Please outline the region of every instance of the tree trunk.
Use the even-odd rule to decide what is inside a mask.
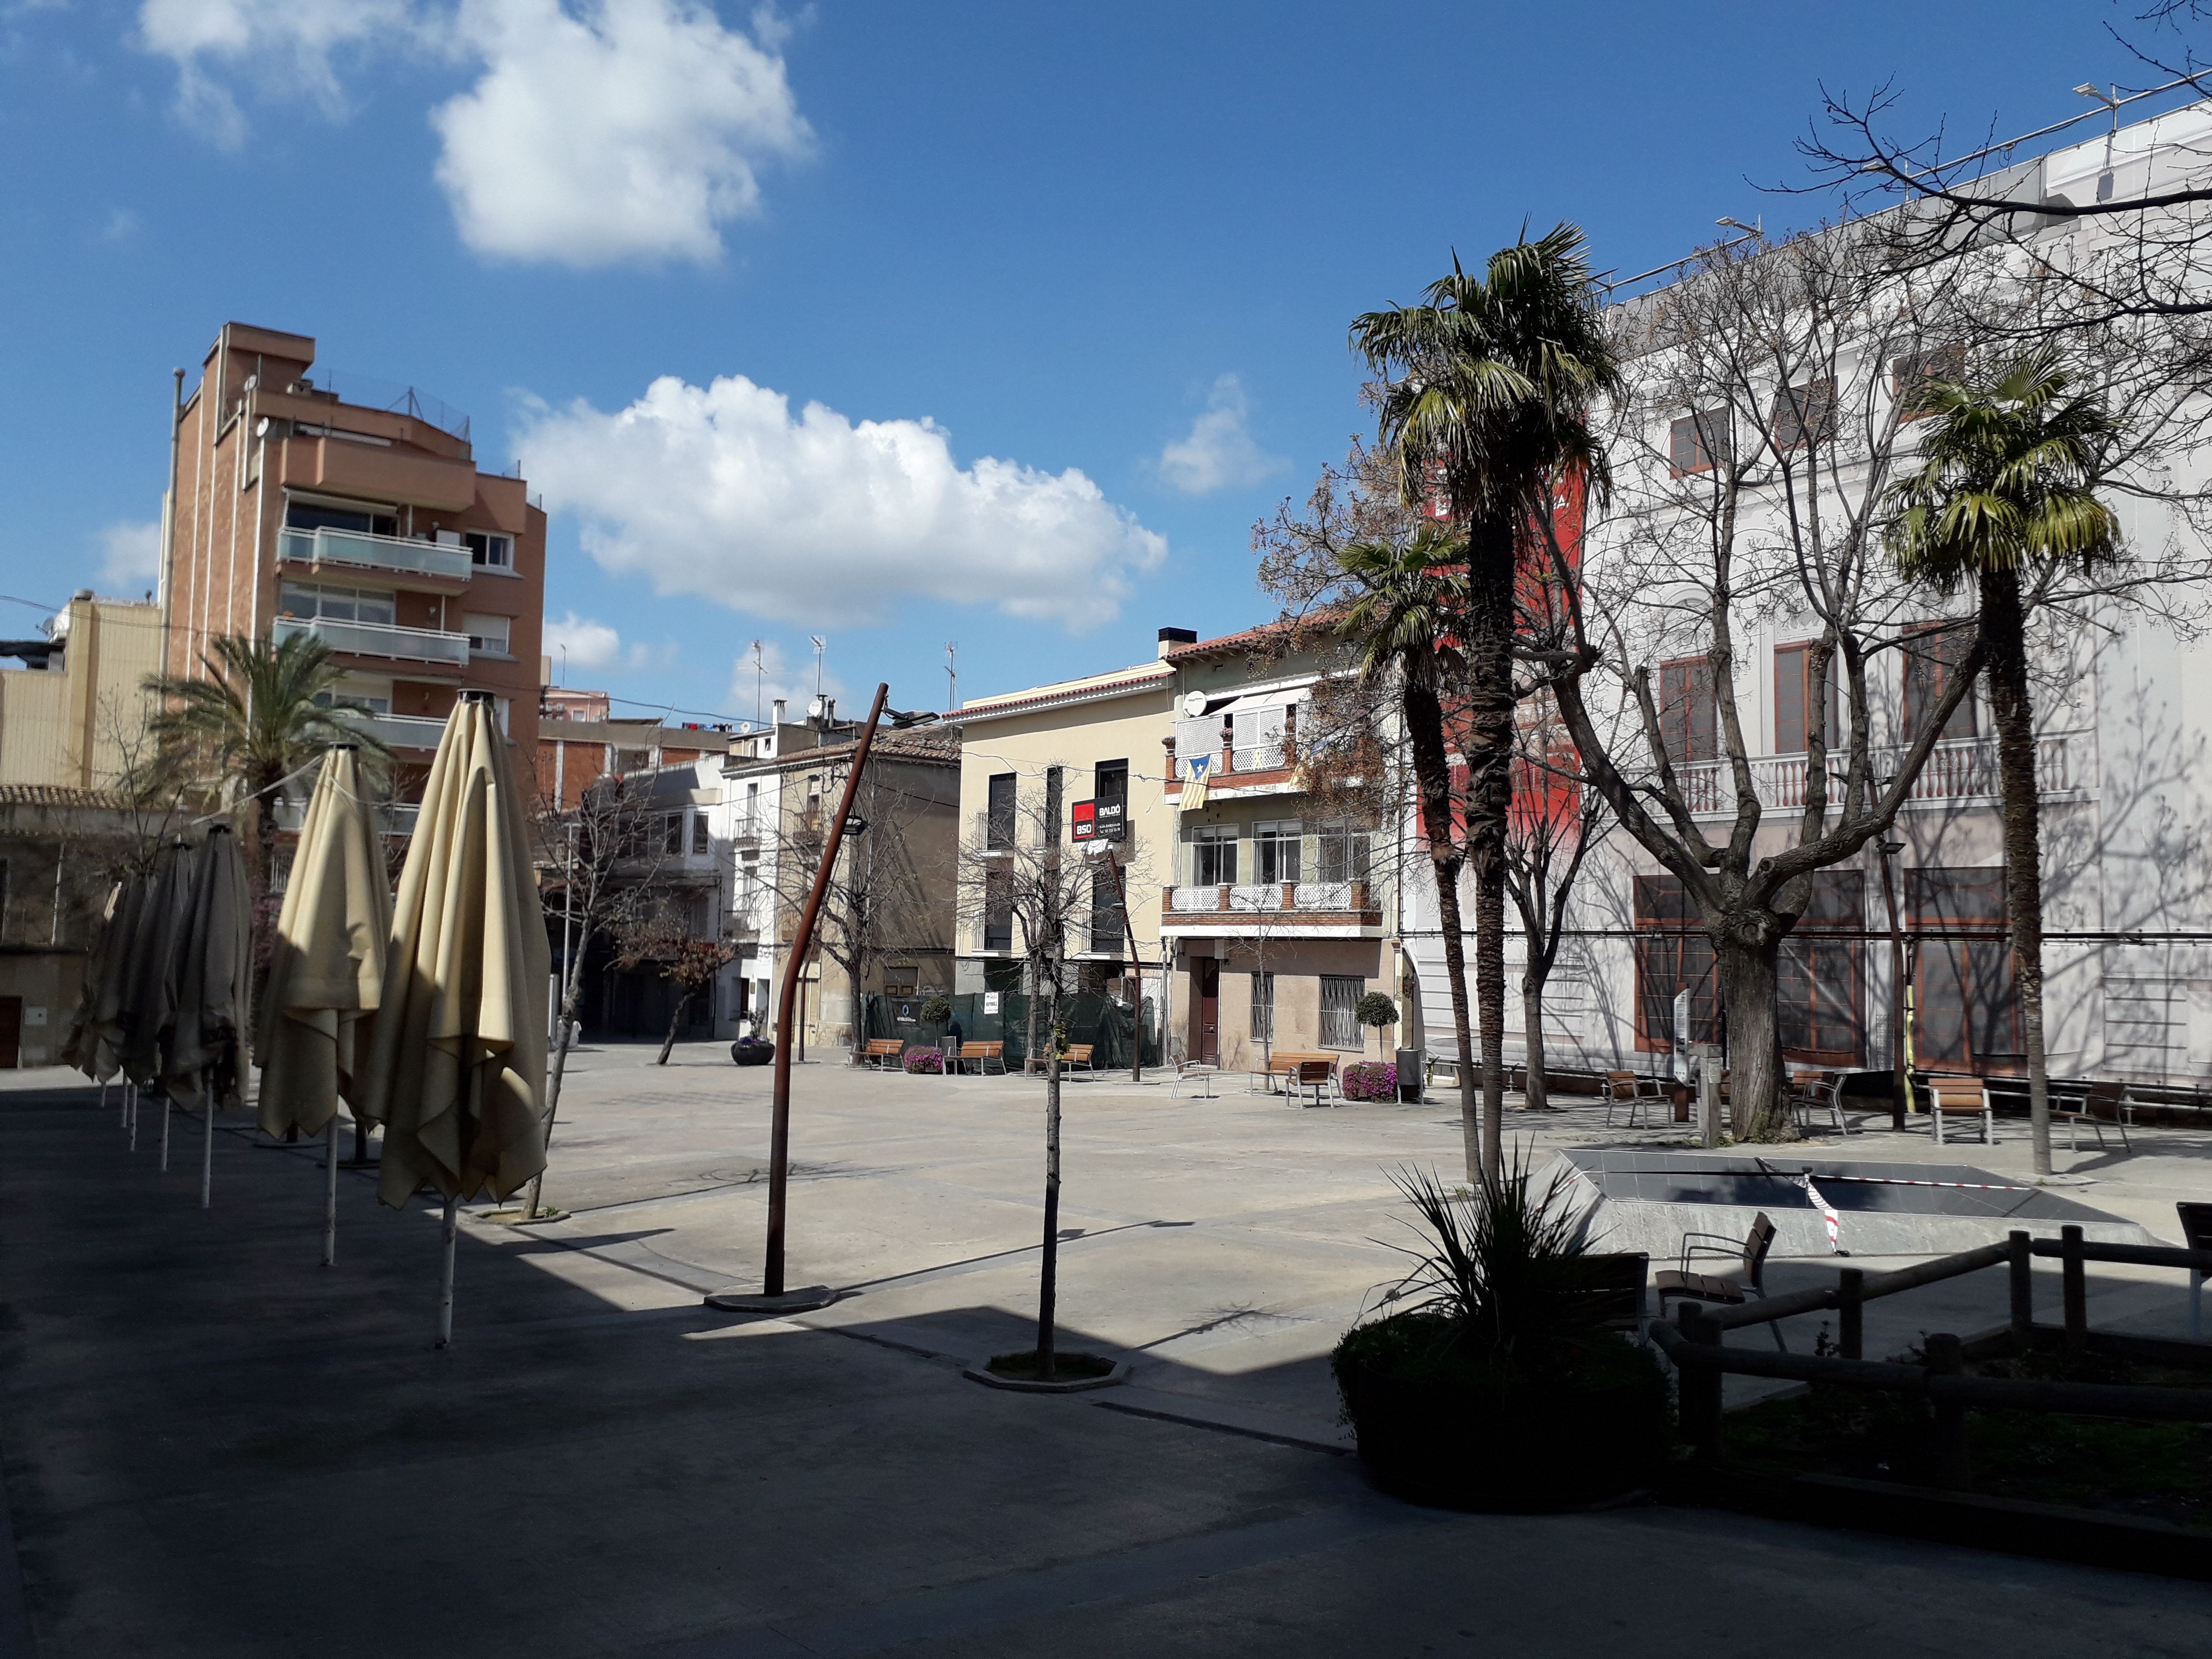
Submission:
[[[1546,1055],[1542,1030],[1543,980],[1532,974],[1523,977],[1522,994],[1527,1076],[1524,1101],[1531,1112],[1549,1109]]]
[[[1457,889],[1461,860],[1456,858],[1435,860],[1440,924],[1453,1016],[1465,1156],[1469,1185],[1479,1187],[1484,1168],[1483,1139],[1477,1104],[1477,1080],[1464,954],[1464,935]]]
[[[1046,1176],[1039,1308],[1036,1353],[1038,1377],[1048,1382],[1054,1379],[1054,1331],[1056,1311],[1056,1255],[1060,1176],[1060,1065],[1058,1042],[1048,1035],[1046,1068]],[[1054,975],[1054,991],[1049,1008],[1052,1032],[1057,1030],[1057,971]]]
[[[2038,767],[2017,570],[1986,569],[1980,574],[1980,626],[1988,646],[1988,682],[1999,753],[2007,902],[2014,952],[2018,1012],[2028,1071],[2033,1168],[2038,1175],[2052,1172],[2052,1158],[2044,1017]]]
[[[1727,1023],[1730,1121],[1737,1140],[1770,1141],[1787,1138],[1790,1120],[1782,1098],[1783,1075],[1777,1004],[1780,935],[1773,927],[1752,923],[1711,929],[1717,950],[1720,988]]]
[[[669,1059],[691,995],[690,990],[679,988],[672,1020],[655,1063],[665,1066]]]
[[[1483,1118],[1481,1137],[1485,1168],[1495,1172],[1502,1158],[1502,1112],[1504,1091],[1503,1030],[1505,989],[1504,953],[1505,860],[1515,733],[1511,650],[1515,620],[1516,523],[1511,511],[1498,511],[1468,526],[1469,601],[1467,649],[1469,694],[1468,743],[1467,855],[1476,876],[1476,963],[1478,1017],[1481,1036]]]
[[[579,948],[571,961],[568,980],[564,985],[550,1071],[548,1079],[544,1147],[548,1156],[574,1024],[574,1017],[580,997],[580,979],[583,951]],[[539,1212],[544,1174],[543,1167],[531,1182],[526,1206],[526,1219],[536,1219]]]

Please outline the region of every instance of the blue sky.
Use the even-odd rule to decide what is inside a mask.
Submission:
[[[2014,134],[2075,112],[2077,82],[2152,80],[2106,33],[2136,9],[2095,3],[1628,6],[817,4],[784,14],[655,0],[0,0],[0,317],[10,383],[0,403],[0,592],[49,605],[80,585],[135,591],[164,478],[170,368],[193,365],[227,318],[313,334],[329,368],[422,386],[471,414],[481,465],[520,459],[552,506],[548,622],[569,645],[566,678],[646,705],[751,714],[750,641],[764,641],[773,687],[811,690],[815,633],[848,704],[886,678],[898,706],[941,706],[945,642],[957,640],[963,696],[1144,660],[1162,624],[1227,632],[1259,618],[1249,529],[1363,426],[1347,321],[1513,238],[1522,222],[1579,221],[1601,265],[1632,272],[1686,252],[1723,214],[1798,223],[1818,209],[1756,188],[1802,177],[1792,149],[1826,85],[1857,92],[1895,77],[1904,125]]]

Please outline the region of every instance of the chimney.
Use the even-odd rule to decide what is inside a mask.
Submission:
[[[787,706],[787,699],[780,697],[773,701],[773,724],[779,726],[786,723]]]
[[[826,729],[833,729],[836,724],[836,698],[830,697],[826,700],[823,725]]]
[[[1158,632],[1159,658],[1165,659],[1174,649],[1197,643],[1198,635],[1195,630],[1170,627],[1162,627]]]

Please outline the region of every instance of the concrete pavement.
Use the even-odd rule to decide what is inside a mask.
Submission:
[[[790,1276],[852,1292],[832,1308],[792,1321],[749,1321],[701,1309],[702,1291],[758,1282],[769,1079],[701,1044],[660,1070],[647,1047],[587,1051],[574,1060],[547,1193],[571,1218],[530,1231],[465,1223],[453,1349],[431,1352],[436,1212],[379,1212],[366,1178],[344,1181],[337,1267],[319,1268],[319,1150],[260,1147],[241,1121],[217,1138],[215,1209],[201,1212],[191,1159],[162,1177],[63,1074],[18,1074],[0,1097],[0,1431],[27,1617],[41,1654],[596,1655],[978,1654],[1583,1653],[1597,1644],[1700,1656],[1787,1642],[1814,1655],[1997,1644],[2014,1655],[2200,1653],[2212,1639],[2212,1593],[2198,1587],[1663,1508],[1540,1518],[1441,1516],[1380,1499],[1346,1455],[1324,1364],[1328,1346],[1395,1268],[1392,1166],[1455,1164],[1458,1127],[1445,1107],[1312,1109],[1229,1088],[1211,1103],[1108,1081],[1070,1085],[1061,1275],[1062,1337],[1133,1357],[1131,1387],[1048,1400],[977,1389],[957,1365],[1029,1340],[1036,1283],[1040,1090],[1024,1080],[858,1076],[817,1065],[799,1073]],[[2202,1195],[2210,1138],[2151,1131],[2141,1158],[2096,1166],[2079,1195],[2173,1236],[2170,1196]],[[2179,1307],[2173,1285],[2100,1274],[2094,1317],[2166,1325]],[[1899,1333],[1995,1322],[2004,1292],[1992,1278],[1989,1298],[1892,1308]],[[1684,1586],[1713,1582],[1714,1569],[1754,1618],[1687,1617]],[[1585,1109],[1544,1124],[1547,1143],[1665,1139],[1612,1134]]]

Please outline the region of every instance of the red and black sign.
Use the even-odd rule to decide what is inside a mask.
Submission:
[[[1119,842],[1126,838],[1126,806],[1121,799],[1084,800],[1073,803],[1071,810],[1071,840],[1080,842],[1094,840]]]

